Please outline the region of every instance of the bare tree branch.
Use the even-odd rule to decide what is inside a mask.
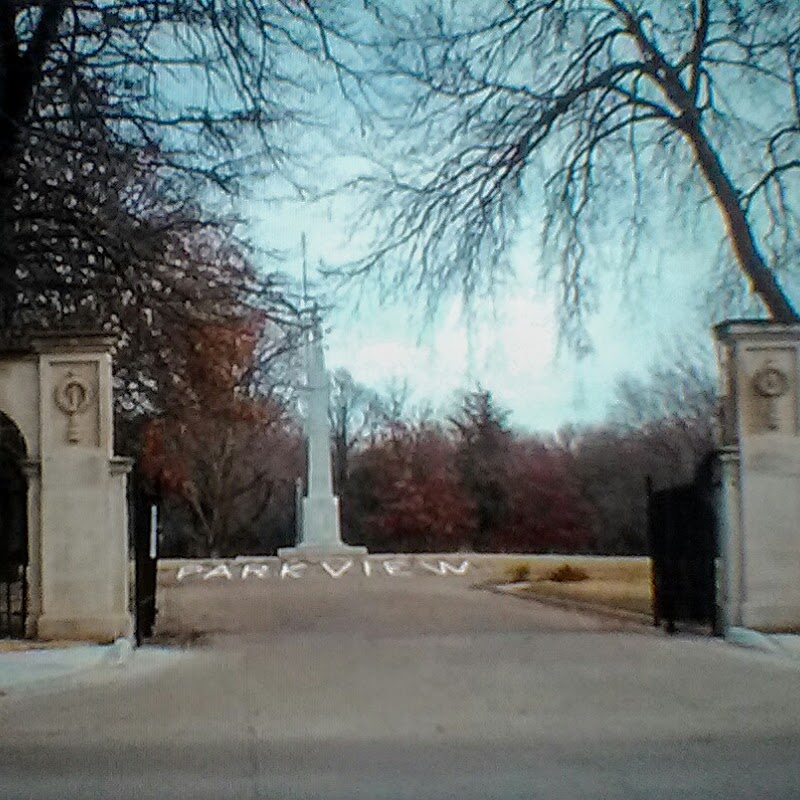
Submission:
[[[709,198],[716,204],[731,263],[774,319],[796,322],[798,313],[777,277],[794,267],[798,208],[794,165],[800,156],[797,129],[797,81],[798,25],[790,2],[767,0],[745,4],[700,0],[679,6],[660,0],[633,3],[625,0],[550,2],[535,0],[498,6],[487,2],[465,8],[430,0],[413,17],[379,3],[371,44],[362,55],[373,66],[374,94],[386,87],[396,104],[374,121],[384,135],[385,154],[374,158],[374,171],[345,187],[365,199],[358,216],[379,228],[371,252],[339,274],[346,276],[376,275],[386,291],[425,290],[432,306],[447,292],[479,293],[491,289],[509,268],[508,255],[517,237],[521,217],[531,214],[534,202],[541,208],[542,252],[536,258],[545,276],[560,287],[563,325],[579,347],[585,342],[583,321],[597,290],[596,265],[588,262],[591,241],[617,236],[635,251],[647,204],[669,186],[693,186],[685,215]],[[766,146],[780,132],[776,145]]]

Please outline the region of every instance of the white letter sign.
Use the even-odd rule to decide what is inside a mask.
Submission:
[[[203,576],[203,580],[207,580],[213,577],[224,577],[228,580],[232,580],[232,575],[229,568],[226,564],[221,564],[214,568]]]
[[[412,573],[408,570],[409,565],[407,561],[400,560],[394,559],[396,560],[387,560],[383,562],[383,566],[386,572],[389,576],[410,576]]]
[[[176,580],[179,582],[190,575],[203,573],[204,569],[203,566],[196,564],[188,564],[186,565],[181,565],[178,569],[176,576]]]
[[[288,577],[297,578],[301,578],[304,570],[308,566],[304,563],[294,563],[292,564],[286,563],[281,564],[280,577],[283,578]]]
[[[267,577],[269,572],[269,566],[265,564],[261,565],[255,564],[246,564],[242,567],[241,574],[241,579],[244,580],[250,575],[254,575],[257,577],[262,579]]]
[[[432,565],[424,561],[420,560],[420,565],[424,568],[438,575],[443,576],[448,573],[459,575],[464,575],[469,567],[469,561],[464,561],[457,567],[450,564],[444,561],[439,561],[437,565]]]
[[[339,578],[352,567],[354,561],[348,559],[342,566],[336,569],[326,562],[322,560],[321,565],[324,571],[333,578]]]

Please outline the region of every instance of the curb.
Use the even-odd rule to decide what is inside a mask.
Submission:
[[[783,651],[773,642],[769,636],[754,630],[741,627],[733,626],[726,628],[724,636],[725,641],[740,646],[752,649],[758,649],[765,652],[778,653]]]
[[[69,649],[69,656],[63,657],[68,648],[61,650],[50,649],[44,650],[24,650],[1,654],[0,663],[5,665],[5,681],[0,677],[0,692],[6,695],[35,691],[72,682],[75,677],[102,666],[109,655],[106,650],[94,653],[78,646]]]
[[[0,668],[5,667],[4,674],[0,679],[0,696],[18,695],[22,693],[46,691],[79,684],[98,670],[113,669],[132,666],[135,662],[132,641],[126,638],[120,638],[110,645],[76,645],[60,648],[33,648],[0,653]]]
[[[114,641],[102,655],[100,663],[118,667],[126,666],[132,660],[135,650],[131,638],[121,637]]]
[[[725,629],[725,641],[737,646],[754,649],[800,662],[800,650],[784,646],[776,635],[764,633],[743,627],[732,626]]]
[[[550,595],[540,595],[535,592],[528,592],[522,593],[517,590],[531,586],[530,582],[483,585],[483,588],[498,594],[509,595],[520,599],[538,602],[570,610],[610,617],[654,628],[652,615],[584,601],[557,597]]]

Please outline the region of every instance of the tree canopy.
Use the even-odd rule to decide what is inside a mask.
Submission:
[[[25,130],[35,132],[70,146],[75,127],[98,126],[114,146],[157,147],[164,172],[175,171],[231,189],[242,175],[244,163],[252,167],[278,164],[288,155],[285,125],[308,121],[302,109],[308,84],[299,59],[306,53],[312,60],[321,49],[311,4],[286,0],[240,3],[233,0],[145,0],[126,2],[103,0],[4,0],[0,5],[0,164],[4,164]]]
[[[214,323],[235,326],[258,317],[272,349],[287,350],[297,318],[284,279],[255,262],[254,254],[235,232],[235,221],[215,208],[206,190],[236,191],[240,177],[276,167],[282,161],[284,128],[301,122],[292,110],[304,89],[297,64],[289,65],[286,50],[302,50],[306,42],[288,32],[305,14],[301,7],[273,5],[164,2],[109,3],[102,0],[45,0],[0,3],[0,337],[17,341],[36,328],[98,328],[118,335],[116,407],[126,413],[157,412],[169,404],[190,370],[191,355],[201,332]],[[259,152],[259,171],[248,156]]]
[[[710,198],[718,209],[728,277],[739,276],[775,320],[797,321],[797,313],[779,278],[794,269],[798,250],[798,168],[800,164],[800,20],[793,0],[686,0],[517,0],[460,4],[439,0],[409,4],[369,2],[372,25],[358,24],[370,80],[352,91],[369,97],[371,117],[383,135],[373,172],[352,185],[364,195],[380,231],[374,248],[354,269],[360,274],[385,268],[400,285],[438,295],[453,289],[471,294],[492,283],[507,265],[521,217],[541,220],[541,270],[558,284],[565,329],[580,341],[585,314],[597,297],[600,255],[610,249],[618,270],[634,262],[639,233],[646,227],[648,212],[670,195],[679,211],[668,229],[656,232],[666,249],[669,238],[682,237],[702,204]],[[330,28],[351,45],[354,34],[331,19]]]

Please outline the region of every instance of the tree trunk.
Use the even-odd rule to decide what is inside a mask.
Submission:
[[[24,123],[34,95],[41,79],[43,68],[54,42],[58,36],[60,24],[67,6],[67,0],[49,0],[42,5],[38,24],[25,50],[20,51],[15,28],[16,12],[13,7],[4,8],[0,17],[0,55],[2,62],[0,73],[4,85],[0,94],[2,105],[0,109],[0,164],[9,157],[18,138],[20,128]]]
[[[708,184],[722,214],[733,253],[739,267],[748,280],[752,291],[759,296],[774,320],[787,323],[800,321],[797,311],[779,284],[773,271],[768,267],[755,242],[751,228],[741,204],[740,196],[727,174],[718,155],[709,142],[698,121],[692,121],[679,128],[692,148],[702,173]]]

